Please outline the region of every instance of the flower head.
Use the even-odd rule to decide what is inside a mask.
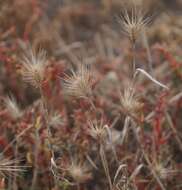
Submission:
[[[80,161],[77,157],[73,157],[71,161],[67,162],[62,161],[62,159],[57,159],[56,163],[53,158],[51,159],[52,169],[53,173],[55,177],[64,181],[71,185],[84,183],[85,182],[92,178],[91,168],[89,166],[85,161]]]
[[[177,172],[178,174],[178,171],[171,168],[172,167],[166,167],[162,165],[164,164],[161,163],[159,163],[155,165],[155,169],[157,173],[161,179],[165,179],[173,177]]]
[[[26,166],[18,166],[18,164],[20,160],[11,160],[6,158],[2,158],[2,156],[0,156],[0,174],[3,178],[4,177],[10,176],[17,175],[17,172],[21,172],[25,171]]]
[[[8,112],[13,119],[17,119],[21,117],[23,113],[20,109],[14,97],[12,96],[8,96],[10,97],[5,98],[4,103],[5,101],[5,106]]]
[[[91,75],[90,71],[86,66],[82,64],[78,69],[76,72],[72,70],[72,74],[69,76],[70,75],[66,75],[66,78],[64,80],[64,84],[66,91],[67,94],[74,97],[81,98],[85,98],[90,96],[91,94]]]
[[[132,42],[133,43],[135,43],[137,39],[140,34],[140,32],[144,29],[146,25],[148,25],[151,20],[151,17],[147,17],[146,14],[143,14],[141,9],[137,9],[136,6],[135,7],[130,10],[132,11],[125,10],[121,16],[121,18],[120,22],[122,26],[122,31],[123,29],[124,34],[126,34]]]
[[[92,175],[88,166],[86,163],[82,163],[77,161],[73,161],[71,165],[68,169],[68,173],[70,176],[71,177],[72,177],[75,182],[79,183],[83,183],[90,179],[92,176]]]
[[[89,133],[94,139],[104,141],[104,140],[107,136],[107,125],[104,125],[102,119],[100,122],[94,121],[90,121],[89,124]]]
[[[36,53],[32,50],[31,50],[23,57],[22,64],[22,75],[25,82],[29,83],[36,88],[38,88],[41,84],[43,81],[45,72],[46,64],[46,55],[45,51],[42,50],[37,53]]]
[[[135,90],[132,86],[128,86],[130,87],[125,88],[123,93],[120,94],[120,101],[122,110],[127,114],[136,114],[138,110],[142,107],[142,103],[139,100],[139,99],[137,95],[136,97]]]
[[[50,116],[49,120],[49,124],[54,127],[56,127],[62,124],[64,124],[64,121],[60,113],[56,111],[57,112],[53,112]]]

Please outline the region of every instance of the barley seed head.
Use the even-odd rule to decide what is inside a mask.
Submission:
[[[90,173],[90,169],[86,163],[76,162],[73,161],[72,165],[69,167],[68,172],[71,177],[72,177],[75,182],[79,183],[83,183],[90,179],[92,176],[91,171]]]
[[[155,167],[156,171],[160,178],[164,180],[170,177],[173,177],[177,172],[177,170],[174,170],[169,167],[165,167],[161,164],[163,163],[158,163]]]
[[[64,123],[64,121],[60,113],[58,112],[55,112],[51,113],[49,120],[49,124],[54,127],[56,127]]]
[[[142,108],[142,104],[139,100],[139,97],[136,95],[134,87],[130,86],[125,88],[123,93],[120,93],[120,102],[122,110],[127,114],[132,114],[132,115],[137,113],[137,111],[138,111]]]
[[[62,162],[62,160],[61,159],[57,159],[56,163],[51,157],[52,172],[53,171],[54,176],[62,180],[67,182],[68,184],[72,185],[84,183],[92,178],[92,174],[91,169],[86,161],[82,160],[79,159],[78,156],[74,156],[67,162]]]
[[[13,119],[17,119],[21,117],[23,113],[20,109],[17,102],[13,96],[12,95],[7,97],[6,97],[4,101],[5,105],[6,108],[8,112]]]
[[[140,34],[145,27],[150,23],[151,19],[152,18],[143,13],[141,9],[136,8],[136,6],[130,9],[132,10],[127,10],[125,9],[121,15],[120,20],[121,25],[123,33],[128,36],[132,43],[135,44]]]
[[[24,172],[26,168],[26,166],[24,167],[25,166],[20,166],[17,164],[21,161],[19,160],[15,160],[17,159],[11,160],[12,159],[3,158],[1,155],[0,157],[0,174],[2,177],[6,177],[10,176],[17,175],[17,172]]]
[[[104,141],[107,136],[106,124],[105,126],[103,123],[103,121],[97,122],[99,121],[89,121],[89,128],[90,126],[88,133],[89,131],[90,136],[97,140],[102,141]]]
[[[66,78],[64,80],[64,84],[66,92],[69,95],[78,98],[88,98],[91,94],[92,91],[91,86],[91,75],[90,71],[86,66],[82,64],[78,69],[77,71],[72,71],[71,75],[66,75]]]
[[[31,50],[24,55],[22,61],[22,74],[24,81],[30,84],[34,87],[36,88],[40,87],[40,86],[44,79],[46,64],[46,52],[43,50],[41,50],[36,53],[35,51]]]

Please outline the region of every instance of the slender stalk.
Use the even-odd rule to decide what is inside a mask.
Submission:
[[[153,168],[152,163],[151,163],[149,158],[147,154],[142,146],[142,143],[138,134],[135,127],[137,126],[132,125],[132,128],[138,142],[139,146],[146,161],[149,166],[152,173],[154,177],[158,183],[162,190],[166,190],[166,189],[158,176],[156,172]]]
[[[77,186],[77,190],[81,190],[80,184],[78,182]]]
[[[47,102],[44,96],[43,90],[41,86],[40,85],[39,89],[41,97],[42,108],[43,114],[46,124],[48,134],[48,138],[49,148],[51,152],[51,156],[52,156],[54,160],[55,158],[53,148],[51,141],[52,137],[51,128],[49,122],[49,115]]]
[[[96,112],[97,109],[92,99],[93,98],[89,98],[89,96],[87,99],[94,111],[95,110]]]
[[[17,171],[14,171],[15,173],[13,177],[13,190],[17,190],[18,189],[17,186],[16,181],[17,183],[17,174],[16,176]],[[18,157],[18,140],[15,146],[15,159],[19,158]]]
[[[38,163],[38,158],[39,152],[40,142],[39,131],[36,127],[35,131],[36,130],[35,134],[36,138],[35,151],[34,156],[35,154],[35,159],[34,170],[33,175],[32,184],[30,189],[33,190],[35,189],[37,181],[38,173],[39,166]]]
[[[110,190],[112,190],[112,186],[113,187],[110,175],[108,164],[104,149],[103,145],[102,144],[101,142],[100,144],[100,155],[102,163],[107,180],[108,178],[109,186]]]
[[[31,126],[29,126],[29,127],[25,129],[18,135],[6,146],[1,154],[4,154],[15,142],[29,130],[33,127]]]
[[[132,57],[133,61],[132,59],[132,64],[133,76],[134,76],[136,68],[136,44],[134,41],[132,44]]]
[[[8,185],[7,190],[11,190],[12,188],[12,178],[10,177],[8,178],[7,187]]]
[[[148,40],[145,28],[143,31],[142,29],[142,33],[144,45],[146,49],[147,53],[148,63],[149,70],[152,76],[153,75],[154,77],[153,64],[152,56],[151,52]]]
[[[178,144],[181,151],[182,153],[182,142],[179,136],[177,135],[179,135],[176,129],[173,124],[172,120],[169,114],[166,112],[165,115],[166,113],[166,118],[172,131],[174,134],[174,136]]]

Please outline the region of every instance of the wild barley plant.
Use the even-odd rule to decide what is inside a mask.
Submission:
[[[47,101],[43,91],[43,84],[45,77],[45,72],[47,64],[46,56],[46,52],[43,50],[36,52],[34,50],[30,50],[26,52],[27,53],[23,56],[22,63],[22,76],[25,82],[29,83],[31,85],[37,89],[38,89],[41,96],[41,102],[43,114],[44,118],[46,122],[46,126],[48,131],[48,137],[51,150],[52,152],[51,143],[51,131],[49,121],[49,115]]]
[[[52,118],[49,112],[49,110],[46,97],[45,98],[43,87],[43,83],[45,79],[45,73],[47,65],[46,53],[43,49],[37,52],[31,49],[30,50],[26,52],[21,61],[22,61],[22,76],[25,82],[29,83],[31,85],[39,91],[41,98],[41,105],[42,115],[45,121],[47,130],[47,135],[48,143],[52,159],[56,159],[54,157],[54,152],[52,142],[52,136],[51,132]],[[33,190],[35,188],[37,180],[38,170],[38,166],[37,161],[38,163],[38,158],[40,142],[39,132],[41,124],[38,120],[35,123],[35,127],[36,133],[35,135],[37,140],[36,145],[35,165],[36,165],[34,172],[31,189]]]
[[[121,25],[122,24],[123,31],[129,38],[132,44],[133,54],[133,77],[135,77],[136,65],[135,50],[136,42],[142,30],[146,27],[150,20],[150,18],[144,16],[140,10],[139,11],[135,8],[132,8],[131,12],[128,12],[126,9],[122,17]],[[92,90],[91,92],[90,74],[86,67],[80,66],[76,72],[72,70],[72,75],[66,75],[66,78],[64,79],[65,89],[68,95],[77,98],[85,98],[89,100],[91,96]],[[89,130],[89,134],[98,142],[99,146],[99,153],[104,171],[109,184],[109,189],[111,190],[115,189],[115,182],[113,183],[110,175],[109,166],[105,152],[104,146],[108,135],[109,137],[110,130],[107,125],[103,125],[103,123],[99,124],[99,123],[90,122],[89,125],[90,126]],[[142,104],[139,100],[135,93],[134,83],[128,87],[129,88],[124,90],[124,93],[120,95],[121,108],[129,118],[132,117],[134,118],[135,114],[142,108]],[[123,189],[125,185],[123,183],[122,187],[117,186],[117,189]],[[94,107],[97,112],[97,109],[94,105]],[[93,101],[92,104],[93,106]]]
[[[67,184],[71,186],[77,186],[77,189],[80,189],[80,184],[86,183],[86,182],[92,178],[92,170],[88,163],[85,161],[79,159],[78,156],[71,156],[70,161],[67,163],[62,164],[58,164],[59,159],[55,162],[52,158],[52,170],[54,175],[56,179],[63,181]]]
[[[91,105],[97,113],[97,109],[96,107],[92,101],[92,86],[91,88],[92,82],[92,76],[90,72],[86,66],[84,65],[80,65],[82,66],[79,66],[77,71],[72,71],[72,75],[66,75],[66,77],[64,80],[64,86],[66,91],[68,95],[77,98],[82,98],[88,100],[91,104]],[[93,137],[96,141],[97,140],[100,147],[99,149],[99,153],[104,170],[106,176],[109,183],[110,190],[112,190],[112,184],[109,170],[109,166],[105,153],[104,146],[107,136],[108,130],[109,130],[107,125],[103,125],[103,123],[93,122],[89,121],[89,135]],[[80,171],[81,170],[76,170],[76,172]],[[75,171],[74,169],[72,172]],[[78,172],[77,175],[79,174]]]
[[[140,139],[139,131],[137,129],[138,126],[135,114],[138,114],[138,111],[140,111],[142,107],[142,104],[136,95],[135,91],[136,77],[137,74],[140,73],[144,75],[153,82],[159,86],[163,88],[168,90],[168,87],[164,85],[155,79],[149,74],[144,70],[139,68],[136,68],[136,59],[135,54],[136,42],[138,38],[142,33],[151,20],[150,16],[145,18],[145,15],[140,11],[142,10],[137,10],[135,6],[131,10],[131,12],[125,10],[122,16],[122,18],[121,22],[123,31],[129,38],[131,42],[133,49],[133,73],[132,82],[130,86],[126,89],[125,89],[123,94],[120,95],[121,109],[126,115],[127,118],[129,118],[132,127],[140,148],[147,163],[154,177],[158,183],[161,188],[161,189],[165,190],[165,188],[157,173],[153,168],[149,158],[145,150],[142,146],[142,142]]]
[[[133,69],[133,74],[134,74],[136,67],[136,43],[142,32],[143,31],[144,31],[147,26],[151,21],[151,17],[149,17],[141,11],[143,10],[139,8],[134,5],[133,5],[130,10],[125,9],[121,15],[121,17],[119,20],[119,21],[121,24],[122,32],[130,39],[132,47],[133,61],[132,65]]]
[[[15,190],[16,188],[16,179],[18,175],[19,177],[20,172],[25,172],[27,167],[25,166],[20,166],[21,160],[18,159],[18,136],[16,136],[3,150],[0,155],[0,172],[1,178],[8,178],[8,183],[13,183],[13,187]],[[5,98],[4,101],[4,105],[9,117],[14,121],[20,120],[22,117],[24,113],[23,111],[18,104],[14,96],[11,93],[11,95]],[[15,142],[15,152],[14,159],[4,158],[6,154],[6,153],[9,149]],[[21,136],[20,133],[19,136]],[[12,181],[13,179],[13,182]],[[5,184],[4,185],[5,187]]]
[[[126,119],[128,123],[127,126],[131,125],[132,127],[142,153],[154,177],[162,189],[165,190],[165,188],[158,175],[160,175],[153,168],[148,156],[142,146],[138,129],[138,125],[136,117],[142,110],[143,105],[139,97],[136,93],[136,88],[135,84],[136,76],[140,73],[142,74],[159,86],[168,89],[167,87],[152,77],[152,76],[142,69],[136,68],[136,44],[138,39],[142,32],[147,26],[151,20],[151,18],[144,15],[140,9],[138,10],[135,6],[131,8],[131,11],[127,10],[124,11],[121,18],[121,23],[123,32],[128,36],[131,42],[133,54],[132,73],[132,82],[120,95],[120,107],[122,112],[126,115]],[[65,168],[59,167],[56,162],[53,151],[51,141],[51,131],[50,126],[55,124],[59,120],[57,117],[49,122],[50,115],[47,104],[46,99],[43,92],[42,85],[45,76],[46,62],[45,53],[41,52],[37,54],[31,52],[29,56],[24,57],[24,60],[22,66],[22,73],[24,80],[39,90],[41,97],[42,105],[47,128],[49,141],[52,154],[51,165],[53,173],[57,178],[61,180],[65,180],[68,184],[73,185],[77,184],[78,190],[80,184],[85,182],[87,178],[91,175],[89,171],[87,166],[76,161],[72,162],[69,167]],[[64,80],[63,78],[66,95],[76,99],[85,99],[89,101],[94,108],[96,112],[98,111],[92,100],[93,91],[92,90],[92,74],[86,65],[82,64],[78,66],[76,71],[72,69],[71,74],[65,74]],[[101,122],[100,124],[97,122],[89,122],[89,134],[92,138],[96,140],[99,145],[99,153],[101,161],[109,186],[109,190],[118,190],[129,189],[128,184],[128,180],[124,181],[122,177],[117,181],[118,173],[122,170],[122,166],[117,169],[113,182],[110,175],[109,166],[105,152],[105,148],[104,148],[106,140],[109,135],[110,131],[109,127]],[[58,172],[65,173],[67,174],[63,177]],[[71,177],[75,183],[73,183],[68,180]],[[140,168],[139,166],[136,170],[139,172]]]
[[[107,160],[107,158],[105,152],[105,145],[108,134],[108,133],[110,130],[108,126],[103,124],[103,122],[101,119],[100,123],[97,121],[94,122],[90,121],[89,124],[90,126],[89,130],[89,134],[98,142],[99,146],[99,153],[104,171],[109,184],[109,189],[112,190],[113,188],[112,182],[109,169],[109,164]]]

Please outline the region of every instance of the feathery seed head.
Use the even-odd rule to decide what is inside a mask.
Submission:
[[[77,162],[73,162],[71,166],[69,167],[68,172],[70,176],[71,177],[72,177],[75,182],[79,183],[83,183],[90,179],[91,177],[92,179],[92,175],[88,166],[86,163]]]
[[[46,64],[46,52],[43,50],[41,50],[37,53],[36,53],[32,50],[31,50],[23,57],[22,64],[22,75],[25,82],[30,83],[33,87],[37,88],[40,87],[40,86],[43,81],[45,72]]]
[[[164,167],[161,163],[158,163],[155,167],[157,173],[161,179],[166,179],[173,176],[177,173],[177,170],[174,170],[168,167]]]
[[[12,95],[10,96],[5,98],[4,103],[5,101],[5,106],[8,112],[13,119],[17,119],[21,117],[23,113],[22,112],[19,107],[14,97]]]
[[[95,139],[100,141],[104,141],[104,140],[107,136],[107,134],[106,125],[104,125],[102,119],[100,123],[96,121],[90,121],[89,124],[90,128],[89,129],[89,134]]]
[[[63,119],[60,114],[61,113],[55,112],[53,113],[52,113],[49,119],[49,124],[54,127],[58,126],[64,123]]]
[[[77,158],[79,157],[74,157],[70,160],[72,161],[64,162],[63,163],[61,159],[57,159],[55,162],[53,158],[51,158],[52,171],[55,177],[64,181],[71,185],[80,184],[80,183],[84,183],[90,179],[92,178],[91,168],[89,166],[85,161],[81,161]]]
[[[66,91],[67,94],[74,97],[79,98],[86,98],[90,96],[91,94],[91,75],[90,71],[86,66],[82,64],[75,73],[75,71],[72,71],[72,75],[71,76],[67,75],[66,74],[66,78],[64,80],[64,84]]]
[[[120,97],[120,101],[122,109],[126,114],[136,114],[138,110],[142,108],[142,103],[138,100],[140,99],[136,96],[135,91],[135,90],[132,86],[128,86],[130,87],[125,88],[123,94],[121,92]]]
[[[151,17],[147,17],[146,14],[143,14],[141,9],[137,9],[136,6],[135,7],[130,10],[132,11],[126,10],[122,13],[120,22],[122,27],[122,31],[127,35],[133,44],[135,44],[136,40],[137,40],[140,33],[149,23],[151,21]]]
[[[12,176],[17,174],[17,172],[21,172],[25,171],[26,166],[24,167],[25,166],[20,166],[16,165],[19,163],[19,160],[11,160],[6,158],[2,158],[1,156],[0,161],[0,175],[3,177]]]

